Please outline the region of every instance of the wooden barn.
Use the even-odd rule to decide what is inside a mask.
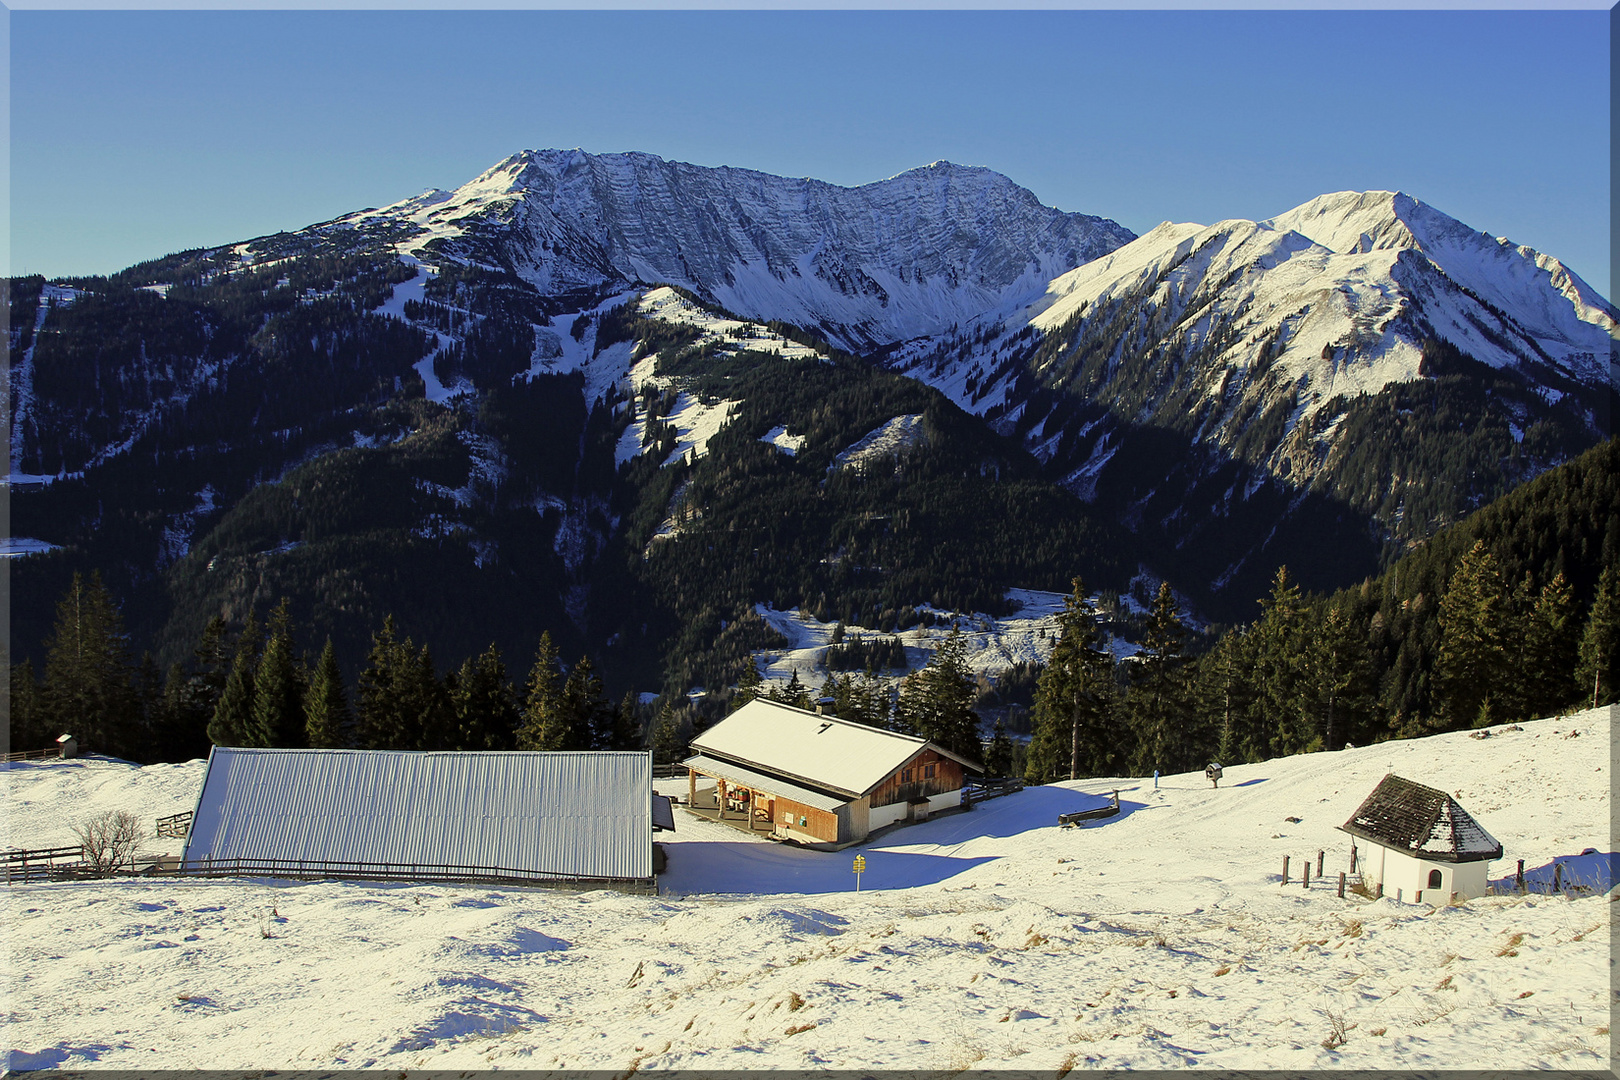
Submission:
[[[862,841],[876,830],[898,822],[923,820],[931,814],[960,805],[966,773],[982,771],[980,764],[921,738],[886,731],[763,699],[755,699],[691,741],[695,755],[685,761],[689,776],[689,805],[698,805],[698,778],[714,778],[716,813],[763,824],[772,837],[821,848],[835,848]]]
[[[674,828],[668,799],[653,795],[651,754],[644,752],[429,752],[213,748],[181,862],[181,873],[392,880],[594,884],[647,888],[655,886],[654,830]]]
[[[1400,901],[1439,904],[1486,895],[1488,885],[1487,862],[1502,857],[1502,846],[1447,793],[1388,773],[1341,830],[1372,843],[1372,849],[1359,857],[1365,885]]]

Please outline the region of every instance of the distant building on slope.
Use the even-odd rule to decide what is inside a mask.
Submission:
[[[196,874],[601,885],[653,888],[655,881],[654,830],[674,828],[668,800],[652,793],[649,752],[431,752],[213,748],[182,859],[182,872]]]
[[[1342,828],[1346,833],[1372,842],[1374,848],[1360,858],[1365,885],[1400,900],[1438,904],[1486,895],[1488,883],[1487,862],[1502,857],[1503,847],[1447,793],[1388,773]]]
[[[981,765],[922,738],[887,731],[759,698],[750,702],[691,741],[694,756],[688,758],[690,800],[696,804],[698,777],[714,778],[717,813],[763,824],[771,836],[821,848],[837,848],[865,840],[874,830],[899,822],[921,820],[935,812],[960,805],[966,772],[982,772]]]

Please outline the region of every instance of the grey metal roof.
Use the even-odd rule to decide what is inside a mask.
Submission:
[[[1502,857],[1502,846],[1447,793],[1388,773],[1341,830],[1425,860],[1448,862],[1488,861]]]
[[[537,880],[582,878],[649,879],[652,875],[651,756],[645,752],[430,752],[216,748],[212,751],[184,857],[186,861],[342,862],[409,866],[476,866],[523,872]]]
[[[697,754],[682,763],[705,774],[716,776],[740,787],[752,790],[756,789],[790,799],[816,809],[835,811],[849,801],[808,789],[781,778],[751,770],[736,764]]]

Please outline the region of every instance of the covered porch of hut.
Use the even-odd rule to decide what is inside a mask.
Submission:
[[[686,809],[695,815],[758,836],[813,844],[836,843],[840,839],[839,812],[845,801],[825,793],[812,791],[792,782],[700,755],[688,761],[688,787]]]

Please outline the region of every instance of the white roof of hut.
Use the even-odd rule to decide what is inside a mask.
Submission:
[[[692,749],[702,755],[709,755],[856,798],[875,788],[899,767],[929,748],[976,771],[980,765],[927,740],[832,717],[757,697],[691,741]]]
[[[642,880],[651,878],[654,817],[650,754],[643,752],[431,752],[215,748],[211,754],[184,855],[186,863],[243,861],[266,865],[328,863],[404,868],[479,868],[519,880]],[[666,803],[660,816],[671,825]]]

